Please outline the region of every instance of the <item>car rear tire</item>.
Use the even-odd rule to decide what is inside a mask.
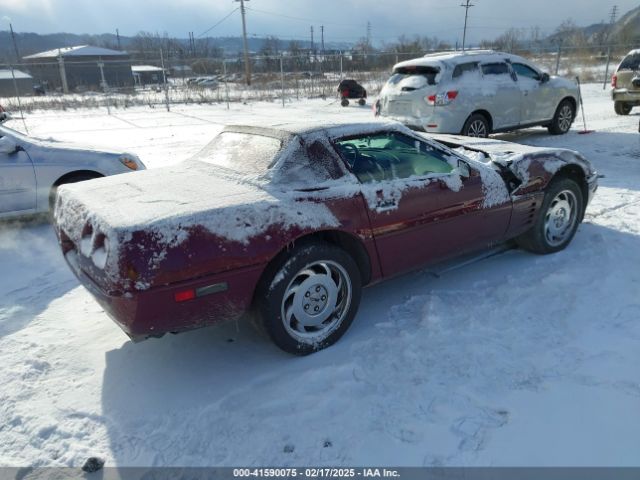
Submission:
[[[463,135],[471,137],[483,138],[487,138],[490,132],[490,128],[489,123],[485,116],[481,114],[473,114],[468,118],[463,127],[462,134]]]
[[[358,103],[360,106],[364,106],[366,104],[366,100],[364,98],[360,98],[358,101]]]
[[[570,129],[575,117],[576,112],[573,103],[567,99],[564,99],[558,106],[551,123],[548,127],[548,131],[553,135],[559,135],[567,133]]]
[[[352,323],[359,305],[361,294],[361,275],[357,265],[350,255],[338,247],[322,242],[312,242],[297,248],[267,271],[259,289],[257,297],[257,308],[262,327],[277,346],[286,352],[297,355],[307,355],[327,347],[339,340]]]
[[[633,107],[633,106],[625,102],[619,101],[615,101],[614,104],[614,109],[616,114],[624,116],[629,115]]]
[[[584,203],[582,192],[579,186],[574,180],[564,177],[560,177],[550,183],[546,190],[543,202],[537,220],[529,231],[516,239],[519,246],[529,251],[540,254],[553,253],[564,249],[571,241],[581,221],[583,215]]]

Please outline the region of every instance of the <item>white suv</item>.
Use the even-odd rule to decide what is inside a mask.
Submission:
[[[547,126],[551,134],[565,134],[570,128],[576,115],[579,99],[578,85],[574,82],[560,77],[551,77],[523,58],[512,54],[477,50],[473,51],[432,54],[395,64],[391,77],[381,91],[376,107],[376,113],[401,122],[412,128],[435,133],[449,133],[480,137],[485,137],[490,133],[534,126]]]

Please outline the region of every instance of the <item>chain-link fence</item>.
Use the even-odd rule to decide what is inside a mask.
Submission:
[[[61,57],[42,61],[0,66],[0,70],[5,69],[4,77],[0,76],[0,103],[9,111],[24,110],[94,108],[121,109],[143,105],[152,107],[163,106],[168,109],[174,104],[198,104],[267,101],[281,101],[285,106],[287,102],[310,98],[338,98],[338,83],[345,78],[354,79],[366,87],[370,98],[375,96],[387,80],[394,63],[422,56],[424,52],[398,53],[394,52],[309,54],[292,56],[285,53],[276,55],[251,57],[251,82],[247,86],[243,59],[199,58],[186,59],[166,58],[159,51],[155,60],[145,60],[145,65],[136,65],[142,62],[103,59],[68,61]],[[627,52],[632,49],[633,45],[613,45],[601,47],[562,47],[520,46],[506,50],[525,57],[547,72],[573,78],[579,76],[582,82],[601,82],[606,88],[612,72]]]

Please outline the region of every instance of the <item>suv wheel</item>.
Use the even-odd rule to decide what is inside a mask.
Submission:
[[[475,137],[486,138],[490,132],[489,124],[485,116],[480,114],[474,114],[469,117],[465,123],[462,131],[462,135],[471,137]]]
[[[615,101],[614,104],[614,109],[616,113],[616,114],[621,115],[625,115],[623,116],[629,115],[633,107],[629,104],[625,102],[619,101]]]
[[[564,99],[558,106],[551,123],[548,127],[549,132],[553,135],[557,135],[564,134],[568,132],[575,118],[575,108],[570,100]]]

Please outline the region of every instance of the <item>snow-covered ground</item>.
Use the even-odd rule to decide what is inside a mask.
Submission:
[[[336,346],[302,359],[284,354],[245,324],[233,324],[132,344],[73,277],[64,262],[49,225],[2,226],[0,236],[0,466],[80,466],[89,455],[106,458],[107,466],[296,465],[503,465],[640,466],[640,139],[637,114],[616,118],[608,94],[598,84],[585,87],[587,125],[597,133],[578,135],[581,120],[567,136],[551,137],[541,128],[497,137],[534,145],[569,147],[590,158],[605,177],[573,243],[562,253],[541,257],[513,249],[471,263],[459,262],[407,275],[366,290],[356,322]],[[226,123],[263,121],[270,124],[296,119],[370,118],[370,108],[342,108],[333,101],[309,100],[282,106],[276,103],[176,107],[171,110],[134,108],[108,116],[105,111],[46,112],[27,116],[29,131],[36,136],[126,148],[136,152],[150,168],[177,162],[196,152]]]

